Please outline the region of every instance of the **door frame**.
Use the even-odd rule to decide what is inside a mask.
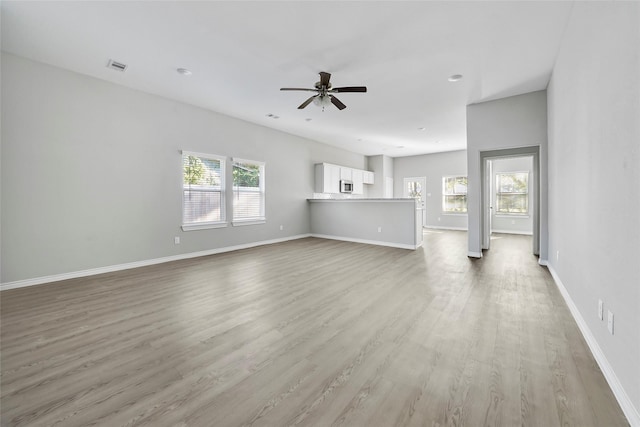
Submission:
[[[422,191],[421,189],[422,197],[422,227],[426,227],[426,176],[419,177],[403,177],[403,197],[408,197],[407,192],[407,182],[416,181],[420,181],[422,184]]]
[[[513,157],[533,157],[532,180],[533,202],[532,217],[533,215],[533,229],[532,250],[534,255],[539,256],[540,252],[540,152],[540,146],[531,146],[518,148],[484,151],[480,152],[481,199],[480,220],[482,231],[481,235],[482,249],[490,249],[490,243],[491,232],[489,216],[490,218],[491,194],[491,182],[487,175],[490,160]]]

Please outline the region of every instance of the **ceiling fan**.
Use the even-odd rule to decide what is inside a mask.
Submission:
[[[346,105],[331,94],[336,93],[359,92],[367,92],[367,88],[364,86],[357,86],[333,88],[330,82],[331,74],[326,72],[320,72],[320,81],[315,83],[315,88],[281,88],[280,91],[306,91],[317,92],[317,94],[310,97],[297,108],[299,109],[303,109],[312,102],[323,107],[330,102],[340,110],[346,109]]]

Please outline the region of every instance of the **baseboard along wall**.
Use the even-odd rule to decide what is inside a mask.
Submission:
[[[165,257],[108,266],[89,269],[85,270],[27,279],[0,284],[0,291],[25,287],[71,279],[124,270],[186,259],[222,253],[265,245],[277,243],[309,237],[312,235],[308,234],[302,234],[282,238],[255,242],[195,252],[181,254]]]
[[[551,265],[546,265],[551,274],[555,282],[582,334],[588,346],[603,374],[627,419],[632,427],[640,427],[640,413],[627,394],[599,345],[595,337],[588,326],[557,273]]]

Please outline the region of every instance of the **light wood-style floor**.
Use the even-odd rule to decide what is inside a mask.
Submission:
[[[396,426],[494,426],[614,426],[628,425],[547,270],[530,253],[530,237],[495,235],[492,248],[481,261],[466,258],[467,233],[429,231],[423,249],[413,251],[310,238],[248,250],[1,292],[1,426],[109,426],[132,425],[169,426]]]

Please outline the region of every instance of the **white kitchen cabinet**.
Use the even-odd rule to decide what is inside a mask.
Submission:
[[[330,193],[334,194],[340,192],[341,167],[339,166],[326,163],[315,164],[315,193]]]
[[[353,181],[353,194],[360,195],[364,194],[364,184],[374,184],[374,173],[369,171],[355,169],[327,163],[315,164],[315,192],[333,194],[340,193],[340,180]]]
[[[352,169],[347,167],[340,167],[340,179],[343,180],[352,181]]]
[[[360,195],[364,194],[363,177],[365,171],[361,170],[353,169],[352,171],[353,193],[353,194]]]
[[[366,184],[374,184],[374,172],[368,171],[363,171],[363,183]]]

